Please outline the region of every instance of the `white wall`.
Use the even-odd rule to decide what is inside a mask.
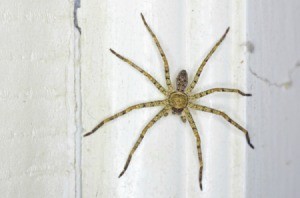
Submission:
[[[252,1],[227,0],[221,1],[171,1],[151,1],[82,0],[79,12],[79,25],[83,34],[79,34],[73,23],[74,1],[56,1],[14,1],[3,1],[0,5],[0,118],[0,197],[104,197],[163,197],[205,197],[209,198],[272,197],[299,197],[300,171],[298,142],[299,136],[299,115],[300,29],[298,24],[300,3],[296,0]],[[233,94],[214,94],[198,102],[226,112],[249,130],[255,150],[249,148],[242,133],[217,116],[199,112],[192,112],[201,136],[204,161],[203,191],[199,191],[198,176],[198,163],[195,139],[189,125],[181,122],[179,117],[172,115],[164,117],[151,128],[136,152],[125,175],[118,179],[130,150],[144,126],[158,112],[159,108],[137,110],[104,126],[95,134],[87,138],[82,138],[81,134],[91,129],[102,119],[130,105],[163,97],[147,79],[110,53],[109,47],[131,59],[156,78],[161,84],[165,85],[163,65],[156,48],[140,18],[141,11],[157,35],[170,63],[172,81],[181,69],[186,69],[191,79],[203,58],[227,27],[231,27],[228,37],[209,61],[195,90],[197,92],[214,87],[232,87],[251,92],[254,97],[246,98]]]
[[[300,197],[299,187],[300,185],[300,151],[299,146],[300,132],[299,128],[300,108],[299,96],[300,90],[300,28],[299,23],[300,15],[299,10],[300,6],[300,2],[296,0],[284,1],[286,0],[280,0],[276,1],[248,1],[247,28],[247,39],[250,49],[248,52],[248,74],[247,76],[249,89],[253,94],[252,100],[248,100],[247,107],[248,126],[253,135],[256,148],[255,152],[249,153],[247,164],[247,193],[248,197],[270,197],[274,198],[291,197]]]
[[[81,39],[82,53],[82,105],[83,127],[86,131],[90,130],[104,118],[123,109],[128,106],[141,102],[164,98],[147,79],[110,53],[109,47],[131,59],[158,79],[161,84],[165,85],[163,65],[156,48],[144,26],[140,17],[142,12],[159,39],[170,63],[171,76],[174,83],[176,76],[181,69],[186,69],[191,79],[204,57],[229,26],[232,28],[228,36],[209,62],[197,87],[194,92],[215,87],[233,87],[246,90],[245,75],[247,70],[246,65],[241,63],[245,58],[245,46],[241,45],[245,42],[245,17],[244,4],[236,2],[226,1],[221,2],[213,1],[208,2],[190,1],[159,1],[145,2],[137,1],[123,2],[111,1],[83,1],[80,13],[80,24],[83,30]],[[90,197],[242,197],[245,193],[245,152],[251,149],[246,145],[244,135],[218,116],[192,111],[202,138],[205,168],[203,181],[204,191],[200,192],[198,180],[199,165],[197,155],[195,138],[189,125],[181,122],[179,117],[171,115],[162,119],[151,128],[136,152],[127,171],[120,180],[118,176],[124,165],[130,150],[146,123],[158,112],[159,108],[152,108],[135,111],[104,126],[95,134],[83,139],[83,156],[82,160],[83,180],[83,197]],[[243,125],[246,126],[245,109],[246,99],[234,94],[216,94],[205,99],[202,103],[225,111]]]
[[[74,89],[72,84],[74,80],[73,67],[74,30],[73,25],[73,2],[65,0],[39,1],[24,0],[20,1],[13,0],[9,1],[1,1],[0,8],[0,103],[0,197],[5,198],[75,197],[74,148]]]

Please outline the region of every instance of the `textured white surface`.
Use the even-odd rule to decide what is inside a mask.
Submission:
[[[112,48],[121,54],[128,57],[154,76],[164,86],[163,66],[157,50],[150,36],[143,25],[140,16],[141,11],[158,37],[170,63],[171,78],[174,82],[176,74],[182,69],[186,69],[191,79],[202,60],[227,27],[231,25],[231,30],[228,36],[209,62],[194,92],[214,87],[233,87],[246,90],[244,77],[247,65],[241,63],[244,59],[244,5],[238,1],[212,1],[208,2],[190,1],[153,1],[149,2],[133,1],[122,2],[114,0],[108,1],[82,1],[80,25],[82,29],[82,70],[83,126],[86,131],[91,130],[100,120],[121,110],[130,105],[145,101],[162,98],[162,96],[150,82],[144,77],[125,63],[119,60],[108,51]],[[243,197],[245,190],[244,164],[245,158],[245,148],[249,150],[242,133],[217,116],[193,111],[193,115],[200,132],[204,156],[204,192],[199,191],[198,175],[199,165],[197,158],[195,138],[189,125],[181,122],[179,117],[171,115],[158,121],[149,131],[135,154],[127,171],[123,177],[118,180],[118,176],[124,165],[130,150],[144,126],[160,108],[153,108],[134,111],[104,126],[95,134],[83,139],[83,197],[200,197]],[[245,99],[233,94],[216,94],[204,100],[202,103],[225,111],[244,126],[246,122],[244,115]]]
[[[249,61],[248,84],[250,89],[253,94],[252,100],[248,100],[248,126],[253,135],[256,150],[250,154],[248,158],[247,197],[267,197],[278,198],[287,197],[291,198],[300,197],[300,193],[299,189],[300,183],[300,151],[299,146],[300,132],[299,128],[300,110],[300,29],[299,23],[300,15],[300,1],[296,0],[284,1],[286,0],[280,0],[276,1],[248,1],[247,28],[247,34]]]
[[[155,77],[161,84],[165,85],[163,66],[155,45],[142,23],[139,14],[143,12],[148,22],[158,37],[169,59],[172,81],[181,69],[187,69],[190,79],[206,54],[229,25],[231,29],[229,35],[208,63],[195,91],[221,86],[239,88],[253,93],[253,97],[245,98],[232,94],[216,94],[198,102],[223,110],[248,129],[256,150],[250,150],[242,133],[217,116],[193,111],[193,115],[200,132],[204,157],[204,191],[200,192],[198,184],[198,164],[195,139],[188,124],[183,124],[178,117],[172,115],[159,121],[151,128],[134,156],[126,173],[121,179],[117,178],[124,165],[129,152],[142,129],[160,108],[137,110],[104,126],[96,134],[83,140],[83,184],[82,197],[114,198],[119,197],[163,197],[202,197],[215,198],[270,197],[275,198],[300,196],[297,188],[300,184],[299,118],[300,106],[299,100],[300,86],[300,27],[298,23],[300,2],[296,0],[260,1],[248,1],[247,5],[238,0],[214,1],[160,1],[142,2],[137,0],[129,1],[108,1],[82,0],[80,23],[82,31],[81,46],[77,44],[79,37],[73,25],[73,1],[62,0],[44,1],[1,1],[0,12],[0,151],[0,195],[5,198],[42,197],[81,197],[80,169],[81,147],[81,101],[83,126],[86,131],[91,129],[102,119],[130,105],[163,97],[147,79],[111,54],[108,49],[112,48],[131,59]],[[77,51],[81,47],[82,60]]]
[[[73,2],[65,0],[40,1],[25,0],[19,1],[14,0],[10,1],[1,1],[0,10],[0,77],[1,81],[0,86],[0,183],[0,197],[5,198],[75,197],[74,187],[75,183],[74,164],[74,117],[73,113],[74,109],[73,80],[74,76],[72,72],[73,64]]]

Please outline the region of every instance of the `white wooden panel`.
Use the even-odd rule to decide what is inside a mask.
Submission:
[[[171,75],[173,82],[178,72],[182,69],[188,70],[189,77],[192,78],[202,60],[227,27],[231,26],[230,34],[209,62],[197,87],[195,92],[214,87],[232,87],[246,89],[245,77],[246,67],[244,55],[245,31],[244,4],[239,1],[176,1],[170,0],[158,1],[98,1],[81,1],[80,24],[82,31],[81,43],[82,51],[82,84],[83,126],[85,131],[89,131],[104,118],[125,108],[130,105],[163,97],[147,79],[110,53],[108,48],[112,48],[131,59],[158,79],[160,83],[165,85],[163,65],[156,48],[144,26],[139,15],[142,12],[161,42],[170,64]],[[95,134],[83,139],[83,197],[200,197],[243,197],[245,193],[245,151],[250,150],[242,133],[217,116],[198,112],[193,112],[203,143],[204,162],[205,166],[203,183],[204,191],[200,192],[198,180],[198,165],[195,139],[188,124],[183,124],[178,117],[172,115],[162,119],[152,127],[135,154],[127,171],[123,177],[118,180],[118,176],[124,165],[130,150],[142,129],[151,118],[158,112],[159,108],[152,108],[135,111],[104,126]],[[217,94],[203,100],[203,104],[215,107],[225,111],[240,123],[246,127],[245,109],[246,99],[234,94]]]
[[[71,197],[75,197],[74,186],[74,113],[73,76],[72,72],[73,62],[73,2],[65,0],[39,1],[24,0],[22,1],[13,0],[9,1],[1,1],[0,10],[0,77],[1,81],[0,86],[0,170],[0,195],[4,198],[22,198]]]
[[[112,48],[129,57],[158,79],[160,83],[165,84],[162,63],[155,46],[142,23],[138,13],[143,12],[148,22],[159,38],[169,60],[172,80],[181,69],[187,69],[190,79],[205,55],[227,27],[232,27],[229,35],[209,62],[195,91],[221,86],[245,89],[247,83],[254,97],[246,99],[236,95],[217,94],[206,99],[202,103],[225,111],[249,130],[256,150],[249,149],[242,134],[217,116],[193,112],[202,140],[204,159],[204,191],[200,192],[198,184],[198,163],[194,137],[188,124],[181,123],[179,118],[172,115],[159,121],[148,133],[135,155],[124,177],[117,178],[133,145],[142,129],[160,108],[146,109],[133,112],[103,127],[97,134],[83,140],[83,197],[265,197],[299,197],[298,187],[300,182],[298,140],[300,136],[298,126],[300,105],[299,98],[299,27],[298,23],[300,3],[296,0],[286,1],[249,1],[246,8],[245,3],[235,0],[221,1],[161,1],[143,2],[137,1],[123,2],[114,1],[83,1],[80,21],[82,30],[82,75],[80,79],[79,55],[74,53],[78,47],[73,35],[73,2],[63,1],[18,2],[10,1],[1,4],[0,13],[1,38],[0,62],[1,88],[0,92],[1,124],[1,156],[0,189],[1,197],[75,197],[75,181],[77,197],[81,197],[80,170],[80,136],[74,136],[76,123],[78,134],[81,130],[81,101],[83,110],[83,126],[87,131],[105,117],[135,103],[162,98],[159,92],[141,75],[112,55],[107,49]],[[82,101],[79,93],[82,86]],[[77,175],[75,180],[74,161]],[[248,109],[246,118],[245,114],[246,104]]]
[[[297,0],[278,0],[274,1],[248,1],[247,16],[247,32],[248,60],[249,70],[248,74],[249,88],[253,94],[252,100],[247,103],[248,109],[247,113],[249,129],[254,136],[254,142],[256,146],[255,152],[249,153],[247,162],[248,166],[247,177],[247,197],[270,197],[274,198],[291,197],[300,197],[299,187],[300,185],[300,153],[299,146],[300,132],[299,128],[300,110],[300,103],[299,101],[300,93],[300,28],[299,23],[300,15],[299,11],[300,7],[300,2]]]

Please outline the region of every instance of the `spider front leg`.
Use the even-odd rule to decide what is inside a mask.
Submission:
[[[125,165],[123,171],[120,173],[119,178],[124,174],[128,167],[130,163],[131,159],[137,148],[138,148],[144,137],[149,128],[150,128],[163,116],[169,111],[169,107],[167,106],[158,113],[146,126],[143,130],[135,144],[131,150]]]
[[[207,90],[190,96],[189,97],[190,100],[194,100],[205,96],[216,92],[224,92],[235,93],[239,94],[243,96],[252,96],[252,94],[246,93],[243,92],[238,89],[224,88],[214,88]]]
[[[169,94],[168,93],[166,90],[157,80],[144,70],[130,60],[119,54],[112,49],[110,49],[111,52],[120,59],[128,64],[141,73],[146,77],[155,85],[157,89],[163,93],[165,95]]]
[[[230,28],[228,27],[225,32],[219,40],[210,51],[202,62],[196,73],[192,82],[188,87],[189,88],[187,88],[185,93],[187,94],[191,92],[197,83],[200,76],[204,67],[210,58],[219,46],[222,43],[226,36],[229,31]]]
[[[167,85],[170,92],[172,92],[174,90],[172,85],[171,83],[169,70],[169,66],[168,61],[164,52],[156,36],[147,23],[142,13],[141,12],[141,17],[143,21],[143,22],[151,36],[155,43],[160,53],[162,59],[164,63],[165,74],[166,82]]]
[[[95,132],[102,126],[106,123],[111,121],[115,119],[128,113],[133,110],[138,109],[149,107],[161,106],[167,104],[167,100],[160,100],[158,101],[154,101],[145,103],[141,103],[136,105],[131,106],[120,112],[114,115],[107,118],[102,121],[91,131],[85,134],[84,137],[88,136],[94,133]]]
[[[221,116],[231,124],[240,130],[245,134],[248,145],[253,149],[254,149],[254,147],[252,143],[251,144],[250,139],[248,131],[236,122],[225,113],[221,111],[215,109],[200,105],[191,103],[189,103],[188,106],[189,107],[193,109],[194,109],[210,113]]]
[[[201,145],[201,140],[196,126],[192,116],[188,108],[185,108],[184,111],[186,115],[190,125],[192,129],[197,142],[197,146],[198,156],[200,166],[199,175],[199,182],[200,188],[202,191],[202,180],[203,164],[202,154]]]

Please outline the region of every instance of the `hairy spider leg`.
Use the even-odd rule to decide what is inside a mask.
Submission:
[[[214,46],[202,62],[200,66],[197,71],[193,80],[186,90],[186,94],[190,93],[193,89],[197,83],[199,78],[201,74],[203,69],[207,62],[219,46],[225,38],[227,34],[228,33],[230,28],[228,27],[225,32],[219,40]]]
[[[120,112],[115,114],[114,115],[107,118],[102,121],[91,131],[85,134],[84,137],[88,136],[94,133],[95,132],[102,126],[106,123],[111,121],[115,119],[128,113],[133,110],[138,109],[149,107],[152,107],[165,105],[169,102],[166,100],[157,100],[159,101],[154,101],[150,102],[142,103],[131,106]]]
[[[165,74],[166,82],[166,83],[168,87],[169,91],[173,91],[174,90],[172,85],[171,83],[169,70],[169,66],[168,61],[164,52],[156,36],[147,23],[142,13],[141,12],[141,17],[143,21],[143,22],[147,29],[154,41],[159,51],[161,56],[164,63]]]
[[[110,49],[111,52],[120,59],[128,64],[148,78],[156,87],[160,91],[165,95],[169,94],[168,93],[166,90],[157,80],[144,70],[128,59],[114,51],[113,49]]]
[[[132,157],[136,150],[139,146],[148,130],[150,128],[163,116],[171,109],[169,108],[171,107],[167,106],[161,110],[146,126],[141,133],[138,139],[131,150],[126,162],[125,166],[124,167],[122,172],[120,173],[119,178],[124,174],[128,167],[130,163]]]
[[[207,90],[190,96],[189,97],[190,100],[194,100],[205,96],[216,92],[226,92],[237,93],[243,96],[252,96],[252,94],[246,93],[243,92],[238,89],[224,88],[214,88]]]
[[[188,106],[189,107],[193,109],[194,109],[210,113],[215,114],[221,116],[231,124],[240,130],[245,134],[248,145],[253,149],[254,149],[254,147],[250,141],[250,139],[248,131],[245,129],[231,118],[225,113],[221,111],[215,109],[200,105],[191,103],[189,103]]]
[[[198,130],[196,126],[192,116],[188,108],[185,108],[184,111],[186,115],[188,121],[192,129],[197,142],[197,146],[198,156],[200,166],[199,173],[199,182],[200,188],[202,191],[202,181],[203,165],[202,153],[201,146],[201,140],[199,135]]]

